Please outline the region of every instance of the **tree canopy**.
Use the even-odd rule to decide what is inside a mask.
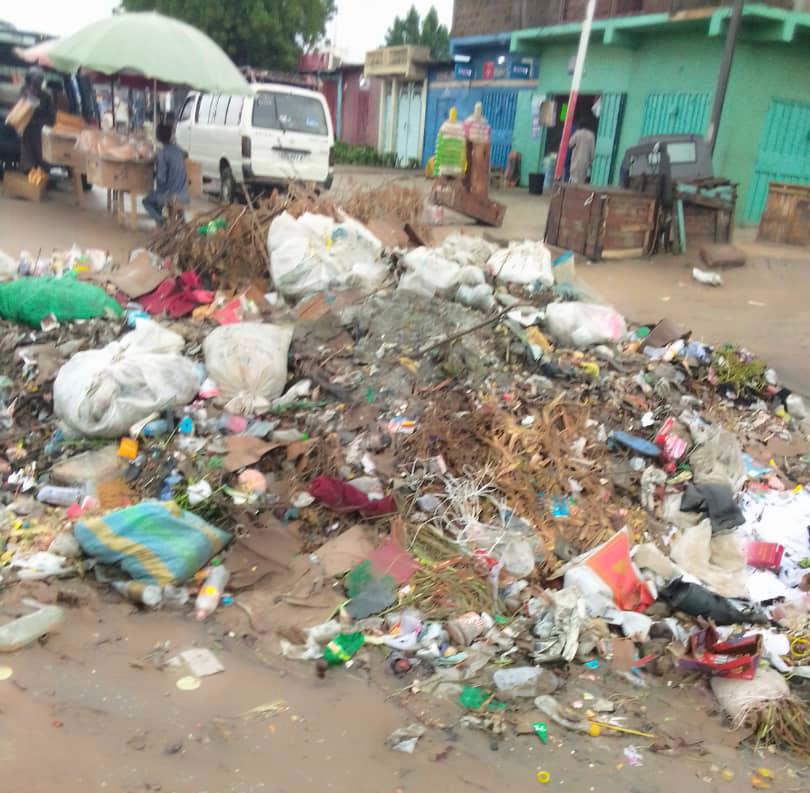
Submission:
[[[386,34],[385,42],[386,46],[404,45],[417,45],[429,47],[432,59],[441,59],[449,57],[449,33],[447,27],[440,24],[436,9],[433,5],[422,20],[417,10],[413,4],[406,16],[402,18],[397,16]]]
[[[314,46],[324,34],[326,23],[335,12],[335,0],[229,0],[225,2],[211,2],[207,0],[121,0],[125,11],[144,11],[153,10],[182,20],[200,29],[218,43],[238,66],[250,65],[258,68],[295,69],[301,52]]]

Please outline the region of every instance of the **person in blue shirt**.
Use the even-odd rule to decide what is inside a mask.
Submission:
[[[172,127],[165,124],[159,124],[157,130],[157,139],[162,144],[156,158],[155,169],[156,182],[155,189],[143,199],[143,205],[150,216],[159,226],[164,226],[163,209],[172,200],[178,200],[186,205],[189,201],[187,186],[187,174],[185,164],[185,154],[181,148],[172,142]]]

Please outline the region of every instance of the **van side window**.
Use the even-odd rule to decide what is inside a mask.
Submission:
[[[212,96],[208,94],[202,95],[197,111],[196,122],[207,125],[212,101]]]
[[[226,116],[230,97],[227,95],[220,95],[214,111],[213,112],[213,123],[220,126],[225,124]]]
[[[254,98],[253,103],[252,126],[257,128],[280,129],[276,111],[276,94],[265,91],[259,91]]]
[[[215,119],[217,105],[220,98],[219,95],[212,95],[212,101],[209,113],[208,122],[209,124],[213,124]]]
[[[183,106],[178,120],[182,122],[191,120],[190,119],[199,95],[194,95],[187,98]]]
[[[226,125],[231,126],[239,126],[241,115],[243,104],[243,97],[235,96],[231,96],[226,118]]]

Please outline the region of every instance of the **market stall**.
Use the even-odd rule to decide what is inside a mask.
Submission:
[[[42,135],[42,144],[43,158],[49,165],[68,168],[72,181],[78,205],[83,206],[83,197],[82,174],[86,173],[86,160],[83,152],[76,147],[80,134],[88,127],[80,116],[57,112],[55,125],[51,127],[44,127]]]

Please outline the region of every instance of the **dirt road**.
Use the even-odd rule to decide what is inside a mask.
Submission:
[[[199,625],[188,615],[169,612],[139,613],[110,593],[77,582],[31,587],[33,595],[52,599],[60,589],[78,596],[83,605],[68,609],[64,627],[42,643],[0,658],[0,664],[12,667],[13,676],[0,682],[0,760],[3,770],[2,792],[81,793],[106,790],[124,793],[252,793],[257,790],[278,793],[426,793],[437,790],[492,793],[539,790],[537,771],[550,773],[549,788],[594,793],[682,793],[686,790],[726,793],[733,788],[719,774],[725,768],[734,773],[735,785],[746,786],[751,769],[766,764],[780,775],[779,791],[805,791],[793,759],[733,749],[734,739],[710,710],[712,699],[703,683],[673,692],[664,679],[652,680],[652,689],[635,689],[605,671],[571,666],[566,698],[611,697],[634,714],[632,723],[686,738],[695,745],[678,749],[673,756],[649,752],[650,740],[623,736],[587,738],[549,724],[550,741],[544,747],[535,736],[507,737],[494,752],[487,734],[458,725],[461,708],[423,695],[396,696],[404,682],[382,671],[381,651],[371,648],[351,669],[334,669],[325,680],[316,679],[312,662],[287,661],[274,655],[271,642],[252,635],[241,610],[227,607],[216,621]],[[199,689],[183,692],[175,684],[187,671],[170,666],[159,668],[148,658],[156,646],[169,645],[164,660],[193,645],[213,649],[225,667],[225,673],[203,679]],[[390,750],[383,742],[394,729],[416,722],[429,727],[412,756]],[[624,753],[631,745],[639,751],[643,765],[634,767]],[[2,608],[2,621],[17,613],[7,598]]]

